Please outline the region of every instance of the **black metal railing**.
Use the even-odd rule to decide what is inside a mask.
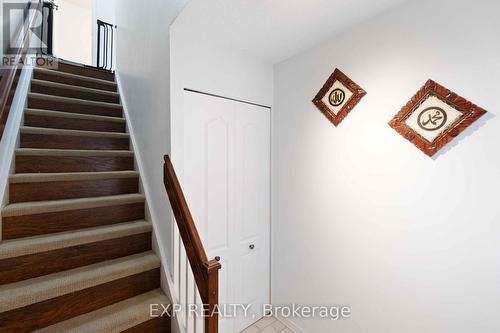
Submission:
[[[43,0],[42,3],[42,20],[40,28],[41,32],[41,38],[40,53],[43,55],[53,55],[53,39],[54,17],[54,10],[58,10],[58,7],[53,0]]]
[[[116,26],[106,22],[97,19],[97,68],[102,69],[109,70],[113,70],[113,63],[114,41],[114,35]]]

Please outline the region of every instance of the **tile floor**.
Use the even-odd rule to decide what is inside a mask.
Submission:
[[[294,333],[289,329],[282,323],[278,320],[272,317],[267,317],[260,320],[256,323],[240,333],[273,333],[277,332],[284,333]]]

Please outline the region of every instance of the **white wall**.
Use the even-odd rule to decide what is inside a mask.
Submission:
[[[340,322],[325,320],[292,320],[310,333],[340,332],[407,333],[437,332],[466,333],[499,331],[500,281],[500,209],[498,191],[500,184],[500,122],[495,116],[500,106],[500,43],[499,1],[483,0],[473,3],[464,0],[426,0],[411,2],[361,25],[303,54],[277,65],[275,69],[275,96],[273,150],[273,219],[274,227],[273,304],[348,304],[352,306],[352,319]],[[491,117],[461,137],[460,142],[434,160],[428,157],[390,128],[387,123],[423,84],[430,77],[490,111]],[[310,102],[335,67],[340,67],[369,93],[337,129]]]
[[[205,42],[193,35],[184,33],[183,27],[192,23],[184,11],[171,28],[171,62],[172,120],[172,154],[179,172],[182,173],[183,127],[183,100],[184,88],[242,100],[268,106],[272,106],[273,96],[273,67],[271,63],[248,55],[242,52],[214,44]]]
[[[57,0],[58,10],[54,10],[54,55],[60,58],[79,63],[88,64],[92,64],[92,16],[93,0]]]
[[[156,0],[149,0],[147,6],[132,0],[121,0],[115,2],[115,14],[117,27],[116,44],[116,71],[121,91],[121,95],[126,105],[130,124],[135,138],[136,158],[141,161],[143,185],[146,191],[151,218],[155,228],[157,241],[165,264],[171,248],[171,222],[167,196],[163,184],[163,155],[170,152],[170,94],[169,29],[170,25],[185,4],[185,0],[170,1]]]
[[[93,0],[94,14],[94,23],[95,25],[97,19],[113,24],[115,20],[115,0]]]
[[[97,19],[111,24],[116,25],[115,10],[115,0],[93,0],[93,6],[92,29],[92,63],[95,67],[97,63]],[[113,57],[113,64],[116,64],[116,52],[114,52]],[[114,42],[116,42],[116,36],[114,36]],[[102,35],[104,33],[101,29]]]
[[[248,55],[239,51],[212,43],[208,43],[194,35],[190,33],[186,33],[184,29],[189,26],[191,31],[193,22],[190,18],[188,5],[171,27],[171,128],[172,146],[171,157],[182,184],[183,171],[184,127],[184,88],[250,102],[268,106],[272,106],[273,94],[273,67],[271,63]]]
[[[183,181],[184,119],[184,92],[185,88],[265,105],[272,106],[273,94],[273,67],[271,63],[250,56],[244,53],[210,42],[205,41],[196,34],[196,20],[191,19],[190,2],[171,27],[171,139],[172,145],[171,156],[182,185]],[[179,251],[178,236],[174,230],[174,239],[172,252],[170,258],[170,271],[173,275],[173,292],[177,301],[184,302],[192,302],[191,298],[187,300],[184,290],[188,290],[187,294],[192,296],[193,279],[188,277],[187,280],[191,282],[186,285],[182,280],[186,278],[187,264],[183,250]],[[178,316],[177,320],[182,328],[186,324],[189,328],[189,322]]]

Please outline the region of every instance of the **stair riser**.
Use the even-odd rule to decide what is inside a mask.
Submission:
[[[125,222],[144,219],[144,203],[129,204],[86,209],[71,210],[67,211],[7,217],[2,217],[2,239],[4,240],[34,236],[53,233],[62,232]]]
[[[0,284],[6,284],[54,273],[100,262],[119,258],[144,252],[151,250],[151,242],[152,236],[150,232],[141,234],[86,244],[30,255],[0,260]]]
[[[134,160],[132,156],[123,156],[110,157],[102,156],[90,157],[60,156],[16,156],[16,173],[46,173],[69,172],[91,172],[114,171],[125,171],[134,169]]]
[[[11,183],[9,187],[9,195],[10,203],[14,203],[36,201],[57,200],[96,197],[114,195],[138,193],[139,189],[139,182],[137,177],[132,178],[118,178],[91,180],[65,181],[38,182],[32,183]]]
[[[143,273],[138,274],[103,284],[98,286],[62,296],[28,306],[3,313],[0,314],[0,333],[24,333],[52,325],[57,323],[110,305],[152,290],[158,288],[160,284],[160,268]]]
[[[99,79],[110,81],[114,81],[114,74],[87,67],[68,64],[60,62],[56,62],[57,67],[54,71],[67,73]]]
[[[21,136],[21,142],[20,144],[21,148],[61,149],[90,150],[129,150],[129,138],[117,138],[95,137],[74,136],[68,135],[56,135],[34,134],[23,133]]]
[[[80,99],[119,104],[119,97],[116,95],[102,94],[91,92],[79,91],[74,89],[70,89],[59,87],[49,86],[33,82],[31,85],[31,92],[63,97],[76,98]]]
[[[121,118],[123,114],[121,108],[116,108],[112,107],[91,105],[83,104],[78,103],[69,101],[62,101],[40,98],[32,96],[28,98],[28,108],[37,109],[68,112],[71,113],[76,113],[97,115],[106,116],[117,117]]]
[[[88,88],[103,90],[115,92],[117,91],[117,87],[114,85],[98,82],[88,81],[84,79],[73,78],[69,78],[64,76],[60,76],[55,73],[48,73],[40,71],[34,71],[33,79],[36,79],[48,81],[65,84],[78,86]]]
[[[26,114],[25,117],[25,126],[60,129],[81,130],[90,131],[113,132],[125,133],[126,129],[125,122],[116,122],[98,121],[81,119],[34,115]]]
[[[160,332],[165,333],[171,333],[171,318],[165,315],[161,317],[150,320],[140,325],[133,327],[122,332],[123,333],[156,333]]]

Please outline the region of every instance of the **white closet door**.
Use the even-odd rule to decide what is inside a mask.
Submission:
[[[184,111],[184,160],[183,187],[194,218],[210,258],[217,256],[222,257],[220,276],[220,305],[237,304],[251,305],[249,316],[244,316],[242,310],[235,314],[235,318],[220,318],[220,333],[238,333],[261,317],[263,304],[269,303],[270,285],[270,130],[270,109],[207,95],[185,91]]]

